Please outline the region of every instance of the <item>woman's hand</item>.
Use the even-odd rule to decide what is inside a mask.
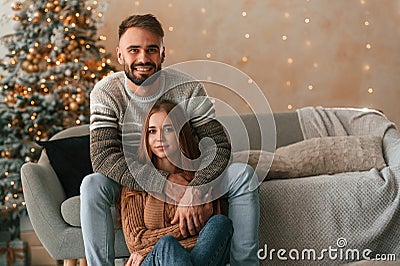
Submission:
[[[206,222],[211,216],[213,212],[212,202],[201,204],[205,198],[202,198],[200,191],[196,189],[192,188],[188,188],[185,193],[180,202],[180,204],[177,208],[173,219],[170,224],[175,224],[179,223],[179,227],[182,235],[184,238],[198,234],[203,227]],[[209,202],[209,199],[205,200]]]
[[[140,266],[140,265],[142,262],[144,258],[143,256],[137,253],[132,253],[125,265],[126,266]]]

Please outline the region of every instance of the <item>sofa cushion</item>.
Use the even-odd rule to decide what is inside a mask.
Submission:
[[[267,179],[286,178],[290,178],[319,175],[324,174],[334,174],[343,172],[366,171],[376,167],[379,170],[386,166],[383,156],[382,149],[382,142],[379,136],[338,136],[336,137],[330,137],[316,138],[305,140],[279,148],[274,153],[261,150],[255,150],[235,152],[233,155],[233,162],[238,162],[247,163],[255,169],[258,176]]]
[[[318,175],[325,174],[333,174],[347,172],[367,171],[374,168],[379,170],[386,166],[383,156],[382,147],[382,141],[380,137],[367,135],[365,136],[342,136],[315,138],[309,139],[276,149],[276,155],[281,159],[283,159],[289,163],[289,170],[286,174],[286,178]]]
[[[38,144],[44,147],[50,163],[58,177],[64,190],[65,194],[67,198],[75,196],[80,194],[80,184],[85,176],[93,172],[90,158],[89,145],[89,135],[85,135],[83,136],[79,136],[47,141],[38,141]]]

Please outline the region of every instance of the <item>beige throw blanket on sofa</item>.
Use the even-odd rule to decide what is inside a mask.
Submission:
[[[331,259],[326,253],[322,261],[264,260],[261,264],[276,265],[339,265],[353,260],[352,255],[345,252],[359,252],[359,257],[354,259],[363,261],[362,252],[366,251],[371,259],[377,254],[396,254],[396,258],[400,261],[400,135],[394,124],[387,120],[385,116],[378,112],[371,110],[363,109],[307,107],[297,111],[304,138],[308,139],[318,137],[356,135],[373,135],[383,137],[383,152],[387,166],[381,170],[373,169],[369,171],[344,173],[283,180],[268,181],[266,186],[261,186],[260,198],[271,205],[261,211],[261,219],[268,223],[269,219],[273,220],[272,228],[260,228],[261,234],[265,234],[268,243],[260,243],[260,249],[263,244],[268,244],[268,249],[276,249],[283,248],[287,251],[294,249],[301,251],[311,249],[316,251],[318,257],[323,249],[337,249],[336,255],[340,256],[339,251],[344,253],[341,258]]]

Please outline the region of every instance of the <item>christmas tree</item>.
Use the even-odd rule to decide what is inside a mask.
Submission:
[[[13,20],[15,21],[14,33],[1,38],[2,45],[8,49],[5,57],[0,62],[0,122],[0,221],[2,230],[8,228],[14,238],[19,236],[19,217],[25,210],[20,177],[20,168],[24,162],[36,162],[41,150],[34,142],[40,140],[46,140],[59,131],[66,128],[89,122],[89,94],[95,83],[115,70],[110,64],[110,60],[104,48],[96,43],[106,38],[104,36],[96,37],[97,29],[101,23],[105,6],[95,1],[61,0],[50,0],[18,1],[11,3]]]

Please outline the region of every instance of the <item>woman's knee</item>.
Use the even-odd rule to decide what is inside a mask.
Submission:
[[[211,228],[217,229],[221,229],[223,231],[228,232],[232,234],[233,232],[233,226],[232,222],[230,218],[226,216],[221,214],[218,214],[213,216],[208,220],[207,225]]]
[[[174,246],[178,244],[180,244],[179,243],[176,238],[170,235],[165,235],[159,239],[155,245],[155,248],[160,250],[169,249]]]

